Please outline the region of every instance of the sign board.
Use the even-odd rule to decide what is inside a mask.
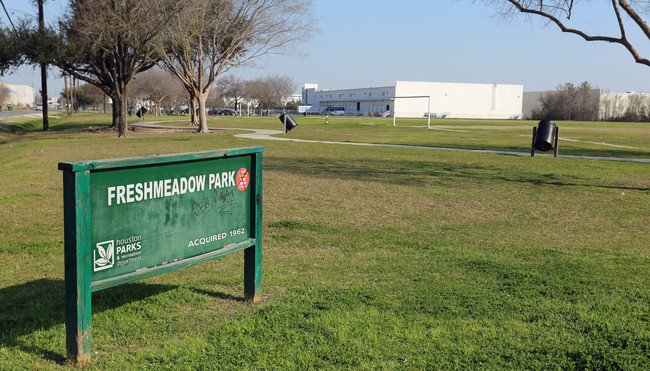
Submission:
[[[83,362],[90,358],[91,318],[91,296],[92,292],[178,269],[244,250],[244,295],[255,302],[259,299],[261,283],[262,157],[263,147],[246,148],[130,158],[59,163],[59,169],[63,171],[64,191],[66,328],[68,358]]]

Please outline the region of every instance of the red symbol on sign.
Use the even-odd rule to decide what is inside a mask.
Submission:
[[[237,188],[241,191],[245,191],[247,188],[249,184],[249,174],[247,169],[245,168],[241,168],[237,173]]]

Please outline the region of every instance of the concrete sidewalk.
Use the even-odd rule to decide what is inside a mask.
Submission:
[[[249,133],[233,135],[234,137],[261,140],[290,141],[295,142],[346,145],[401,148],[411,148],[452,151],[499,154],[509,155],[526,156],[530,157],[530,152],[501,151],[495,150],[482,150],[453,148],[424,146],[389,144],[366,143],[358,142],[346,142],[307,140],[291,138],[283,135],[283,131],[278,130],[260,129],[224,128],[210,128],[211,131],[223,130],[246,131]],[[566,155],[558,155],[558,157],[565,158],[572,158],[629,162],[650,163],[650,159],[611,157],[588,156]],[[164,121],[158,122],[141,123],[129,125],[150,128],[195,129],[195,127],[182,127],[158,126],[154,124],[165,122]],[[552,154],[537,154],[536,152],[535,156],[541,156],[552,157]]]

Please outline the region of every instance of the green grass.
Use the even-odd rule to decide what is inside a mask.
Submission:
[[[62,184],[57,162],[264,145],[264,244],[262,301],[254,305],[243,300],[242,254],[236,254],[196,266],[93,294],[93,369],[181,368],[212,369],[298,369],[321,368],[376,369],[611,369],[643,370],[650,368],[650,186],[649,164],[411,149],[238,139],[223,131],[212,133],[134,131],[129,139],[117,140],[113,132],[86,130],[107,124],[107,115],[80,115],[55,121],[51,133],[39,132],[38,121],[6,125],[0,136],[0,318],[0,369],[51,369],[75,367],[66,363],[63,288]],[[470,133],[422,129],[423,120],[392,127],[392,121],[365,118],[331,118],[327,127],[323,118],[298,118],[299,126],[288,135],[293,138],[457,146],[529,151],[528,137],[513,145],[507,139],[529,134],[534,123],[505,121],[446,121],[435,125],[456,126],[515,127],[512,132],[501,129],[468,129]],[[570,153],[648,158],[648,124],[604,123],[559,123],[561,137],[597,133],[604,142],[640,148],[628,151],[575,141]],[[210,126],[282,129],[277,118],[211,118]],[[562,144],[560,154],[569,153],[569,144]]]

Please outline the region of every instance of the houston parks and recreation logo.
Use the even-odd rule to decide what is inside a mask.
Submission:
[[[101,242],[96,244],[96,248],[93,252],[94,270],[95,272],[111,268],[114,266],[115,255],[114,252],[114,240]]]
[[[119,266],[138,261],[142,258],[142,235],[134,235],[127,238],[111,240],[97,243],[93,252],[93,271],[96,272],[111,268],[112,268],[116,265]]]

